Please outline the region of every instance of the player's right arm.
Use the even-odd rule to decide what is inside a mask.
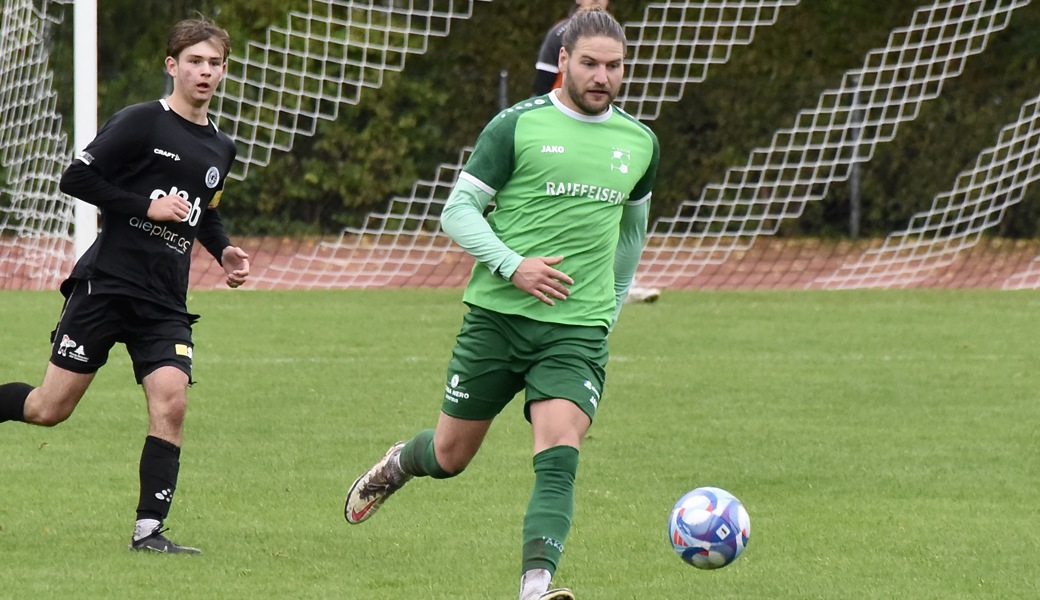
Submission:
[[[554,305],[554,299],[563,300],[570,294],[568,286],[574,283],[568,275],[552,267],[561,261],[564,257],[524,257],[507,247],[492,229],[483,216],[484,211],[494,196],[494,191],[486,187],[483,183],[464,172],[452,190],[441,216],[441,228],[469,254],[497,275],[511,281],[516,287],[549,305]]]
[[[75,158],[62,175],[58,188],[66,194],[103,209],[109,209],[127,214],[149,218],[155,221],[180,221],[187,217],[191,207],[187,201],[177,195],[167,196],[153,200],[143,195],[126,190],[113,183],[117,170],[125,167],[128,159],[138,156],[146,144],[147,136],[153,120],[152,107],[145,105],[135,105],[118,112],[104,124],[95,137]]]
[[[463,172],[451,193],[442,212],[441,219],[441,228],[463,249],[495,274],[506,279],[510,279],[524,258],[506,246],[497,236],[483,216],[483,212],[489,204],[494,195],[494,191],[489,189],[476,179]]]
[[[93,159],[85,150],[79,154],[64,172],[59,183],[60,190],[64,193],[100,208],[108,208],[131,215],[152,217],[149,213],[152,202],[147,197],[121,189],[104,178],[99,171],[91,166]]]

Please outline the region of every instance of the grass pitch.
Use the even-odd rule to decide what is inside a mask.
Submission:
[[[574,524],[557,580],[583,599],[1006,599],[1039,597],[1040,478],[1038,386],[1040,297],[1034,292],[949,291],[667,292],[657,304],[627,306],[612,337],[606,394],[582,453]],[[137,555],[126,550],[136,504],[138,459],[146,428],[144,400],[120,346],[70,420],[54,429],[0,423],[0,598],[430,598],[515,598],[519,564],[519,535],[531,482],[529,429],[516,401],[495,424],[481,452],[463,475],[451,481],[414,480],[364,525],[348,526],[342,518],[342,498],[351,482],[393,443],[435,423],[447,360],[463,313],[459,290],[328,292],[193,292],[189,305],[204,316],[195,329],[195,369],[177,497],[168,524],[170,538],[204,548],[199,557]],[[682,563],[668,544],[665,525],[673,502],[685,492],[702,484],[726,488],[746,503],[753,525],[748,549],[736,563],[720,571],[700,572]],[[47,336],[61,307],[58,293],[2,291],[3,323],[0,381],[40,382],[48,354]]]

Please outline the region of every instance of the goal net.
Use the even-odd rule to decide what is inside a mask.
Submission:
[[[868,250],[858,258],[851,258],[833,274],[816,280],[815,285],[828,288],[907,287],[924,281],[955,261],[959,254],[976,244],[983,233],[999,224],[1010,206],[1021,201],[1026,188],[1040,177],[1040,95],[1024,103],[1017,120],[1001,131],[995,144],[981,153],[973,167],[959,175],[953,189],[938,195],[928,210],[914,215],[906,229],[889,235],[880,248]],[[1035,261],[1029,268],[1008,278],[1003,288],[1035,287],[1040,274]]]
[[[896,140],[902,125],[917,118],[923,105],[941,95],[943,89],[1031,0],[945,0],[922,3],[906,25],[893,30],[884,46],[867,52],[860,66],[845,73],[838,88],[822,91],[815,106],[798,111],[791,124],[778,129],[767,146],[754,149],[742,164],[731,167],[701,193],[653,222],[637,276],[641,286],[697,287],[775,233],[784,220],[799,218],[808,204],[823,199],[831,185],[848,179],[854,168],[871,160],[878,145]],[[240,146],[232,178],[245,178],[250,168],[263,168],[275,152],[290,152],[298,136],[313,136],[319,120],[332,120],[370,89],[381,86],[385,73],[407,68],[407,56],[425,52],[432,36],[450,36],[452,27],[489,0],[311,0],[306,11],[289,12],[283,25],[270,27],[263,40],[249,42],[245,53],[232,55],[226,80],[212,107],[215,118]],[[70,156],[58,113],[47,51],[49,32],[57,23],[56,8],[73,0],[0,0],[0,288],[47,289],[55,287],[72,265],[73,202],[57,190],[59,177]],[[832,267],[797,285],[829,288],[910,286],[932,281],[1003,218],[1037,176],[1037,101],[1032,99],[963,173],[903,230],[892,233],[876,249],[855,246]],[[459,286],[468,276],[472,261],[439,230],[439,214],[471,148],[460,148],[454,161],[442,164],[429,178],[414,182],[409,194],[391,199],[384,210],[370,214],[361,225],[287,254],[252,247],[254,276],[248,286],[259,288],[339,288],[389,286]],[[773,25],[800,0],[673,0],[646,3],[640,18],[624,24],[629,43],[628,74],[617,102],[628,112],[649,123],[657,119],[664,104],[677,102],[741,47],[755,43],[755,32]],[[1040,257],[1002,282],[1004,288],[1040,287]],[[206,280],[193,271],[193,286]]]
[[[342,105],[357,104],[364,89],[381,87],[385,73],[403,70],[408,55],[426,53],[429,38],[448,36],[452,21],[470,18],[475,2],[488,2],[492,0],[475,0],[388,2],[384,0],[310,0],[307,12],[290,11],[285,27],[269,27],[265,40],[250,42],[242,59],[231,57],[221,90],[212,102],[211,113],[244,152],[240,151],[232,177],[243,179],[251,165],[266,166],[273,151],[288,152],[296,137],[314,135],[318,120],[335,120]]]
[[[761,237],[775,234],[783,220],[800,218],[807,204],[824,198],[831,184],[847,180],[855,167],[872,159],[876,146],[896,139],[901,125],[916,118],[923,104],[940,96],[945,83],[961,74],[969,58],[984,51],[991,36],[1007,27],[1013,12],[1029,4],[1029,0],[946,0],[924,5],[914,12],[908,25],[893,30],[885,46],[867,53],[860,68],[846,72],[839,88],[823,91],[815,107],[798,112],[794,126],[778,130],[768,147],[754,149],[743,166],[730,168],[719,182],[708,184],[699,198],[683,202],[675,213],[653,222],[637,276],[640,285],[658,287],[696,287],[699,276],[750,249]],[[255,285],[262,287],[361,287],[395,285],[459,285],[472,263],[439,230],[436,220],[469,150],[464,148],[455,164],[442,164],[433,180],[417,182],[408,196],[393,198],[386,211],[370,214],[363,227],[344,229],[337,240],[323,242],[262,272]],[[980,235],[1003,217],[1003,207],[1017,201],[1034,177],[1029,157],[1020,155],[1037,116],[1025,108],[1019,122],[1010,126],[996,147],[983,152],[973,174],[959,180],[955,191],[935,199],[932,210],[907,232],[893,233],[882,248],[839,269],[833,276],[815,278],[804,285],[827,288],[908,286],[922,281],[979,241]],[[799,1],[732,1],[710,2],[655,2],[648,5],[640,21],[625,23],[632,59],[618,103],[645,122],[657,119],[662,103],[680,101],[688,85],[706,80],[710,66],[728,61],[734,48],[752,43],[757,29],[775,24],[780,10]],[[1018,286],[1040,279],[1017,275]]]
[[[57,96],[54,90],[46,43],[49,37],[49,28],[58,22],[48,11],[50,5],[63,2],[34,2],[30,0],[5,0],[0,13],[0,288],[48,289],[54,287],[71,265],[73,204],[57,190],[60,175],[68,159],[67,140],[61,129],[61,117],[56,110]]]
[[[416,182],[408,196],[392,198],[386,211],[370,214],[361,228],[344,228],[336,240],[320,242],[308,251],[269,266],[251,284],[259,288],[297,287],[336,288],[399,285],[456,286],[466,278],[472,261],[439,230],[438,217],[471,148],[462,148],[455,164],[441,164],[433,179]],[[757,29],[774,24],[782,7],[796,6],[800,0],[725,0],[710,2],[698,1],[653,2],[646,7],[641,20],[624,24],[632,58],[618,101],[629,113],[643,120],[655,120],[663,102],[680,100],[687,84],[703,81],[710,66],[727,62],[734,47],[750,44]]]
[[[675,215],[659,219],[653,225],[638,277],[643,284],[666,288],[681,279],[695,278],[710,266],[724,263],[737,252],[749,250],[758,237],[775,234],[782,221],[800,217],[808,203],[822,199],[832,183],[847,180],[854,165],[869,161],[878,145],[896,139],[900,125],[916,118],[923,103],[938,97],[947,81],[961,74],[968,59],[984,50],[991,35],[1007,27],[1012,12],[1028,4],[1030,0],[978,1],[939,1],[915,10],[909,25],[893,30],[885,47],[868,52],[860,68],[846,72],[839,88],[822,92],[815,107],[800,111],[791,127],[778,130],[767,147],[754,149],[743,166],[730,168],[720,181],[707,185],[699,198],[682,203]],[[926,232],[935,244],[951,246],[978,238],[971,228],[934,227]],[[985,183],[975,179],[963,193],[976,208],[987,202]],[[922,257],[905,251],[905,246],[887,254],[911,264]],[[944,261],[944,254],[937,252],[927,257],[927,261]],[[820,280],[821,285],[835,280]]]

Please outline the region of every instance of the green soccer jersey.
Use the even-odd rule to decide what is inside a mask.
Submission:
[[[610,326],[615,312],[614,265],[624,205],[649,202],[660,156],[657,138],[649,128],[615,106],[599,116],[587,116],[568,109],[551,94],[530,99],[500,113],[483,129],[461,176],[494,196],[495,207],[486,220],[503,244],[522,256],[564,256],[563,261],[554,266],[574,279],[569,298],[549,307],[480,264],[475,266],[463,301],[502,313],[522,315],[540,321],[579,325]]]

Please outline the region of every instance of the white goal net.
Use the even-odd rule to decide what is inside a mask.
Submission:
[[[0,13],[0,289],[9,288],[45,289],[54,287],[71,265],[73,205],[57,188],[60,175],[68,160],[67,141],[61,129],[61,118],[56,109],[57,96],[53,84],[47,49],[49,30],[58,21],[47,11],[52,3],[27,0],[5,0]]]
[[[837,88],[822,90],[815,105],[799,111],[790,124],[779,124],[768,146],[757,148],[673,212],[654,220],[637,278],[642,286],[697,288],[704,279],[777,232],[782,221],[800,218],[808,204],[822,199],[831,185],[847,180],[855,168],[870,161],[879,145],[897,140],[902,125],[917,118],[923,105],[941,96],[945,84],[960,75],[971,58],[983,52],[1030,0],[946,0],[922,3],[906,24],[893,30],[884,45],[866,53],[858,67],[847,70]],[[310,0],[305,11],[288,12],[284,23],[269,28],[263,40],[249,42],[244,53],[233,53],[225,83],[213,104],[214,116],[240,147],[233,178],[267,165],[274,152],[290,152],[299,136],[313,136],[319,120],[332,120],[360,100],[365,90],[380,87],[385,73],[407,69],[407,56],[426,52],[430,38],[450,36],[453,27],[493,0]],[[60,6],[73,0],[0,0],[0,288],[51,289],[72,267],[73,201],[59,192],[57,183],[70,155],[57,109],[47,42]],[[870,248],[856,247],[806,286],[827,288],[903,287],[932,282],[1001,220],[1038,177],[1038,99],[1032,99],[950,186],[904,228]],[[439,230],[439,214],[470,150],[462,147],[455,158],[366,218],[363,225],[286,254],[254,253],[254,277],[249,285],[256,288],[347,288],[407,285],[458,286],[468,274],[470,259]],[[677,103],[743,47],[754,44],[757,31],[775,24],[800,0],[671,0],[645,3],[640,18],[623,24],[629,39],[629,67],[618,104],[639,119],[653,123],[666,103]],[[1002,281],[1004,288],[1040,287],[1040,256]]]
[[[357,104],[364,89],[381,87],[385,73],[403,70],[408,55],[426,53],[429,38],[448,36],[453,21],[470,18],[475,2],[488,2],[492,0],[470,0],[390,2],[383,0],[310,0],[307,12],[289,12],[286,25],[269,28],[265,40],[250,42],[243,58],[230,57],[227,76],[211,107],[213,116],[245,152],[239,155],[233,177],[244,179],[251,165],[266,166],[273,151],[290,152],[296,136],[313,136],[318,120],[335,120],[342,106]]]
[[[313,287],[320,288],[375,287],[391,285],[457,285],[467,269],[468,259],[439,229],[438,217],[470,148],[463,148],[455,164],[442,164],[433,180],[416,182],[409,196],[393,198],[386,211],[370,214],[361,228],[345,228],[336,240],[324,241],[286,261],[271,265],[251,284],[260,287]],[[727,62],[734,47],[750,44],[757,29],[774,24],[782,8],[798,5],[799,0],[724,0],[711,2],[697,1],[654,2],[647,6],[641,20],[624,24],[631,58],[629,72],[617,102],[639,119],[655,120],[663,102],[680,100],[687,84],[703,81],[710,66]]]
[[[829,288],[907,287],[931,277],[942,268],[952,264],[963,251],[975,245],[983,234],[1000,223],[1011,205],[1020,202],[1027,187],[1040,177],[1040,95],[1025,103],[1016,120],[1001,131],[995,144],[981,153],[973,167],[959,175],[953,189],[938,195],[929,209],[914,215],[906,229],[889,235],[880,248],[868,250],[858,258],[851,258],[833,274],[816,280],[813,285]],[[1013,275],[1004,283],[1004,288],[1035,287],[1040,271],[1034,267]]]
[[[839,88],[823,91],[815,107],[799,112],[793,126],[777,130],[769,146],[753,150],[744,165],[729,169],[721,180],[706,186],[700,197],[683,203],[675,215],[655,221],[638,276],[644,285],[667,287],[680,279],[696,277],[707,267],[728,261],[735,252],[749,250],[758,237],[775,234],[783,220],[801,217],[807,203],[820,200],[832,183],[847,180],[854,165],[870,161],[877,146],[897,138],[900,125],[917,117],[923,103],[938,97],[947,81],[960,75],[968,58],[983,51],[992,35],[1006,27],[1013,12],[1028,4],[1029,0],[955,0],[935,2],[915,10],[910,24],[893,30],[885,47],[868,52],[861,67],[846,72]],[[963,195],[978,204],[986,202],[981,181]],[[970,228],[960,228],[953,243],[967,241],[975,235]],[[937,237],[951,234],[948,228],[929,229],[929,236]],[[895,252],[911,263],[920,257],[908,252]],[[944,255],[935,252],[930,259],[942,260]]]

